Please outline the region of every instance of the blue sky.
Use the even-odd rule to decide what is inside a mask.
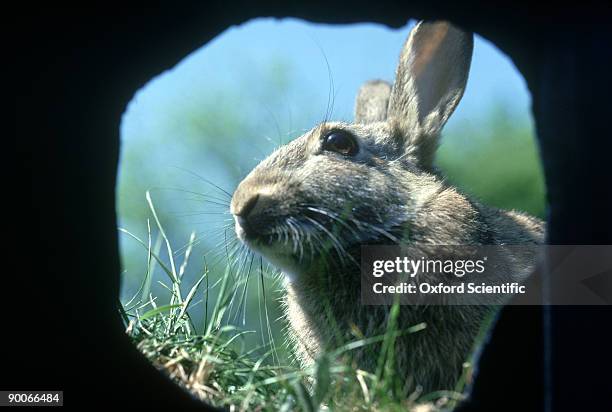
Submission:
[[[365,81],[376,78],[392,80],[400,49],[414,21],[397,30],[374,24],[359,24],[336,26],[310,23],[294,19],[268,19],[254,20],[227,30],[208,44],[192,53],[176,66],[161,74],[145,86],[132,106],[125,121],[137,119],[142,123],[147,121],[147,116],[163,116],[164,109],[169,103],[180,104],[191,93],[198,91],[214,95],[226,93],[239,89],[246,99],[255,87],[259,87],[267,80],[266,73],[272,61],[281,61],[290,69],[296,85],[287,96],[288,105],[297,100],[296,96],[312,96],[310,107],[289,107],[294,118],[306,112],[314,116],[325,111],[330,84],[327,60],[333,80],[335,94],[334,118],[348,120],[352,119],[353,101],[357,89]],[[463,121],[478,121],[492,104],[500,103],[515,116],[522,119],[529,119],[529,96],[523,80],[509,59],[487,41],[476,36],[473,60],[467,88],[463,100],[447,127]],[[243,110],[251,110],[246,103]],[[286,113],[275,113],[282,118]]]

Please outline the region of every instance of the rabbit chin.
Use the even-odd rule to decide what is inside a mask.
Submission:
[[[264,259],[277,268],[290,280],[294,279],[305,273],[308,266],[308,259],[304,258],[300,259],[294,252],[293,248],[291,246],[278,243],[267,244],[263,242],[255,240],[243,240],[250,250],[264,258]]]

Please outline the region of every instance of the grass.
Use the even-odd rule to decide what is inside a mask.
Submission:
[[[120,303],[120,310],[126,326],[126,332],[140,351],[160,370],[199,399],[214,405],[237,411],[423,411],[434,411],[452,408],[461,397],[462,381],[455,390],[427,394],[402,392],[403,383],[398,381],[393,372],[394,339],[402,333],[417,333],[426,326],[421,324],[399,331],[396,321],[399,305],[392,306],[386,333],[381,336],[363,338],[345,344],[319,358],[313,367],[303,370],[289,362],[281,362],[276,354],[276,344],[271,338],[268,345],[245,348],[244,337],[257,331],[244,330],[231,322],[230,312],[239,288],[237,263],[230,261],[222,274],[214,278],[206,263],[194,283],[186,285],[183,278],[196,240],[194,233],[190,238],[180,263],[176,261],[174,250],[155,209],[151,196],[147,193],[147,200],[158,239],[153,243],[151,221],[147,221],[148,235],[146,241],[124,229],[119,230],[142,245],[148,259],[139,289],[129,301]],[[350,359],[351,351],[382,341],[377,371],[360,370]],[[166,278],[166,282],[159,282],[171,294],[168,303],[158,304],[158,298],[151,293],[153,274],[159,269]],[[191,315],[191,308],[201,301],[206,309],[200,322],[195,322]],[[256,273],[263,282],[263,265]],[[266,315],[266,325],[262,325],[269,333],[270,321]]]

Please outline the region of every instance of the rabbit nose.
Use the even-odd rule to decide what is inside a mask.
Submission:
[[[256,205],[260,205],[257,209],[261,209],[262,197],[260,194],[256,194],[249,197],[244,201],[236,202],[233,213],[236,224],[236,230],[238,237],[242,239],[256,237],[257,231],[258,213],[256,209]]]
[[[240,205],[239,206],[234,214],[236,216],[243,219],[247,219],[249,215],[255,207],[259,198],[259,194],[255,194],[255,195],[246,200],[246,202],[245,202]]]

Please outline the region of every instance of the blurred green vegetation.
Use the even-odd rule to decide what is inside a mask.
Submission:
[[[520,210],[542,218],[545,212],[545,186],[532,126],[528,119],[518,118],[499,104],[493,106],[483,121],[460,124],[443,134],[442,144],[438,151],[437,164],[442,170],[449,181],[486,204],[500,208]]]
[[[192,90],[168,96],[162,101],[155,100],[156,81],[172,81],[171,76],[155,79],[136,94],[124,115],[121,127],[122,145],[117,192],[119,226],[133,235],[120,230],[120,243],[123,273],[121,295],[124,302],[138,293],[143,279],[151,272],[149,292],[159,306],[171,302],[172,294],[163,270],[151,260],[149,253],[133,236],[155,245],[161,237],[145,195],[148,191],[173,250],[171,254],[177,267],[186,260],[186,251],[191,248],[190,264],[186,266],[182,284],[193,285],[205,267],[213,280],[222,277],[230,263],[236,263],[232,269],[233,304],[228,307],[223,321],[245,328],[262,332],[243,336],[243,342],[248,348],[268,343],[273,339],[282,343],[282,321],[274,322],[282,316],[279,302],[282,292],[271,270],[264,270],[264,277],[253,275],[260,262],[248,263],[252,267],[250,281],[246,275],[248,271],[233,232],[233,220],[229,214],[230,194],[246,173],[282,142],[286,142],[300,133],[283,131],[292,129],[292,118],[286,110],[286,90],[297,83],[291,77],[292,69],[279,60],[269,62],[263,82],[244,89],[238,84],[231,91],[214,89],[208,85],[194,86]],[[202,296],[196,296],[188,312],[197,328],[203,325],[207,307]],[[210,285],[210,300],[214,300],[220,288],[214,283]],[[169,255],[162,246],[160,257],[169,267]],[[263,331],[269,320],[272,329]],[[305,119],[299,124],[305,126],[311,119]],[[192,232],[195,240],[189,242]]]

